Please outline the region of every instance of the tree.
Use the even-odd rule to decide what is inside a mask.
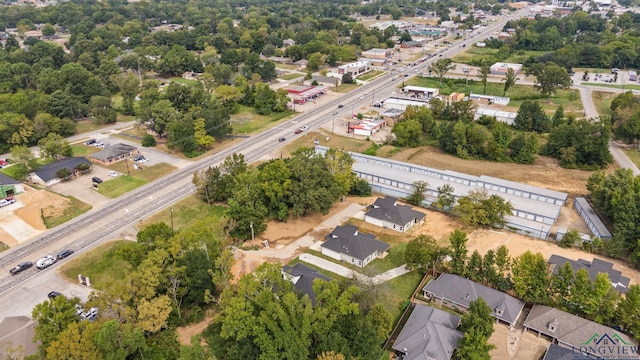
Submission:
[[[487,340],[493,333],[494,331],[493,325],[496,319],[492,316],[492,310],[481,296],[470,302],[469,305],[468,310],[461,318],[459,330],[463,332],[467,332],[473,329],[478,330],[479,334]]]
[[[95,335],[95,345],[103,356],[104,360],[112,360],[123,359],[136,352],[146,348],[146,344],[144,334],[140,329],[134,327],[130,324],[122,324],[115,320],[107,320],[97,331]]]
[[[254,97],[254,106],[256,113],[262,115],[266,115],[270,114],[273,110],[275,105],[275,92],[270,88],[268,84],[260,83],[255,84]]]
[[[169,100],[159,100],[151,105],[143,111],[145,113],[147,126],[156,133],[159,138],[164,136],[169,125],[174,121],[178,120],[179,114],[175,108],[174,108]]]
[[[565,248],[569,248],[575,246],[581,239],[579,232],[575,229],[570,229],[565,233],[559,241],[559,246]]]
[[[458,205],[453,209],[454,214],[458,215],[463,223],[469,226],[487,226],[501,228],[505,226],[505,217],[512,214],[513,210],[513,206],[503,198],[497,195],[493,195],[489,196],[485,189],[469,191],[469,195],[458,198]]]
[[[422,127],[419,121],[415,120],[408,120],[397,123],[393,128],[392,132],[395,136],[395,145],[402,147],[414,147],[419,145],[420,141],[420,137],[422,133]]]
[[[136,326],[148,333],[156,333],[167,326],[167,321],[172,310],[171,305],[171,299],[166,295],[161,295],[148,300],[144,298],[139,301],[136,308],[138,313],[137,324]]]
[[[56,172],[56,177],[63,180],[67,180],[72,174],[67,168],[62,168]]]
[[[503,82],[504,80],[504,87],[503,96],[505,96],[507,92],[511,87],[515,85],[519,78],[517,78],[513,69],[514,68],[508,68],[507,72],[505,76],[502,80]]]
[[[424,201],[424,193],[428,190],[429,184],[424,181],[416,181],[412,184],[413,188],[413,192],[407,199],[408,202],[414,205],[418,206],[422,206],[422,202]]]
[[[126,72],[111,76],[111,80],[118,88],[122,97],[122,106],[123,114],[128,115],[132,115],[135,113],[134,108],[134,101],[140,90],[140,79],[134,74],[130,72]]]
[[[449,58],[444,58],[436,61],[430,66],[430,70],[434,72],[437,76],[438,77],[440,86],[442,85],[442,80],[448,71],[453,69],[456,67],[455,66]]]
[[[573,287],[574,277],[573,271],[569,262],[567,262],[558,268],[558,272],[552,275],[550,279],[550,292],[553,301],[553,305],[561,310],[568,311],[569,309],[571,293],[570,289]]]
[[[556,93],[557,89],[567,89],[571,86],[572,80],[564,67],[561,67],[554,63],[547,63],[536,75],[536,81],[534,86],[540,91],[543,96],[547,96],[549,103],[551,95]]]
[[[405,252],[405,256],[404,257],[407,268],[412,269],[420,269],[421,271],[426,273],[429,267],[433,267],[435,272],[435,266],[441,262],[446,252],[446,250],[437,245],[436,240],[430,235],[422,234],[408,242]]]
[[[550,281],[545,261],[541,253],[534,254],[529,251],[527,251],[513,260],[513,264],[511,269],[513,276],[514,287],[516,295],[525,301],[540,304],[545,304],[549,302],[548,291]]]
[[[117,117],[116,111],[112,108],[111,98],[104,96],[92,96],[89,105],[89,111],[91,115],[95,120],[96,124],[110,124],[115,122]]]
[[[267,228],[266,219],[269,212],[262,199],[261,188],[258,182],[255,178],[256,174],[245,173],[235,179],[237,188],[233,192],[229,204],[227,214],[232,221],[230,224],[230,235],[237,239],[245,240],[263,232]]]
[[[71,322],[46,349],[46,358],[54,360],[72,359],[85,360],[98,360],[103,359],[95,344],[94,338],[99,324],[87,321]]]
[[[450,234],[449,238],[451,251],[450,253],[451,259],[449,265],[453,273],[459,275],[464,275],[465,271],[468,250],[467,249],[466,244],[468,240],[466,235],[467,234],[457,229]]]
[[[640,334],[640,285],[633,284],[629,288],[629,290],[621,300],[616,310],[616,322],[627,332],[635,334]]]
[[[518,113],[514,121],[514,127],[517,129],[527,131],[535,131],[539,133],[548,132],[551,128],[551,122],[538,102],[530,100],[525,100],[520,106]]]
[[[40,348],[42,352],[69,326],[78,321],[75,305],[80,301],[76,298],[72,299],[68,299],[64,296],[60,296],[39,304],[35,306],[32,312],[32,317],[36,322],[34,329],[34,338],[42,342]]]
[[[438,196],[437,201],[433,205],[447,213],[451,212],[453,205],[455,202],[454,188],[449,184],[444,185],[437,188]]]
[[[54,133],[50,133],[44,138],[37,143],[40,148],[42,156],[51,158],[56,159],[60,156],[68,157],[72,156],[73,152],[69,144],[61,135]]]
[[[335,353],[334,351],[329,351],[327,352],[323,352],[317,356],[316,360],[346,360],[345,356],[339,353]]]
[[[30,149],[25,146],[18,145],[11,147],[11,159],[17,168],[14,172],[15,176],[20,179],[23,179],[29,175],[30,171],[37,168],[38,166],[37,160],[33,154]]]
[[[211,136],[206,133],[205,124],[205,118],[200,118],[195,120],[194,125],[194,138],[199,150],[205,150],[209,147],[215,142],[215,137]]]
[[[44,25],[41,30],[44,37],[45,36],[51,36],[55,35],[56,31],[53,25],[48,23]]]
[[[141,144],[144,147],[152,147],[156,146],[156,141],[152,134],[145,134],[142,139]]]
[[[478,71],[478,76],[480,79],[481,83],[483,86],[483,94],[486,94],[487,80],[490,73],[490,67],[488,63],[483,63]]]

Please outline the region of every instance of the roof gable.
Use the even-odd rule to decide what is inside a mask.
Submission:
[[[332,281],[333,279],[320,273],[314,269],[311,268],[300,263],[297,263],[292,266],[286,266],[282,268],[283,272],[290,275],[295,288],[299,292],[308,295],[314,307],[316,303],[316,295],[313,289],[313,283],[317,278],[326,281]]]
[[[18,184],[21,182],[8,176],[2,173],[0,173],[0,184],[3,185],[9,185]]]
[[[374,235],[365,233],[360,233],[358,228],[352,225],[348,224],[343,226],[337,226],[332,232],[327,235],[326,241],[320,246],[342,254],[348,255],[360,260],[364,260],[370,255],[376,252],[383,252],[389,249],[390,245],[384,242],[377,240]]]
[[[388,221],[401,226],[404,226],[415,219],[420,220],[424,218],[425,214],[419,211],[415,210],[410,206],[404,205],[399,205],[397,202],[397,198],[388,196],[384,198],[377,198],[372,207],[365,215],[377,219]]]
[[[91,155],[91,157],[102,161],[107,161],[111,159],[116,158],[120,156],[129,154],[137,148],[131,145],[120,143],[116,143],[118,144],[108,145],[102,150],[98,152]]]
[[[555,265],[553,268],[553,273],[556,274],[559,272],[559,268],[566,263],[569,263],[574,273],[584,268],[588,273],[591,281],[594,281],[598,273],[605,273],[607,274],[615,289],[621,292],[626,293],[628,290],[630,279],[627,277],[622,276],[621,272],[613,269],[613,263],[608,262],[598,258],[594,258],[592,262],[584,259],[580,259],[576,261],[554,254],[549,258],[548,263]]]

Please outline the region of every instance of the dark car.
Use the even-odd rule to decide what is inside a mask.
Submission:
[[[96,143],[98,141],[95,139],[88,139],[90,140],[86,141],[86,145],[92,145]]]
[[[63,259],[73,254],[73,251],[69,249],[67,249],[60,251],[57,255],[57,259]]]
[[[93,176],[92,181],[95,183],[99,184],[103,182],[99,177],[94,177]]]
[[[13,275],[15,275],[23,271],[32,267],[33,265],[33,263],[28,261],[19,264],[15,267],[10,270],[10,274]]]
[[[343,106],[344,105],[340,104],[339,103],[338,108],[343,108]]]
[[[54,291],[52,291],[47,294],[49,295],[47,295],[49,299],[53,299],[63,294],[59,293],[61,292]]]
[[[283,142],[287,139],[284,137],[282,137],[278,139],[279,142]]]

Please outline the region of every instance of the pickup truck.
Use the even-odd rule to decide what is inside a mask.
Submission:
[[[8,197],[8,198],[0,200],[0,207],[2,207],[7,206],[16,202],[16,200],[12,197]]]
[[[295,134],[299,134],[309,129],[309,126],[303,125],[305,126],[303,126],[299,128],[295,131]]]

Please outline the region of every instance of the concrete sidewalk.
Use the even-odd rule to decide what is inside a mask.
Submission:
[[[374,285],[378,285],[405,274],[409,272],[404,265],[387,271],[384,273],[373,277],[369,277],[338,264],[310,254],[304,253],[299,256],[299,260],[306,262],[346,278],[354,278],[363,283],[370,283]]]

